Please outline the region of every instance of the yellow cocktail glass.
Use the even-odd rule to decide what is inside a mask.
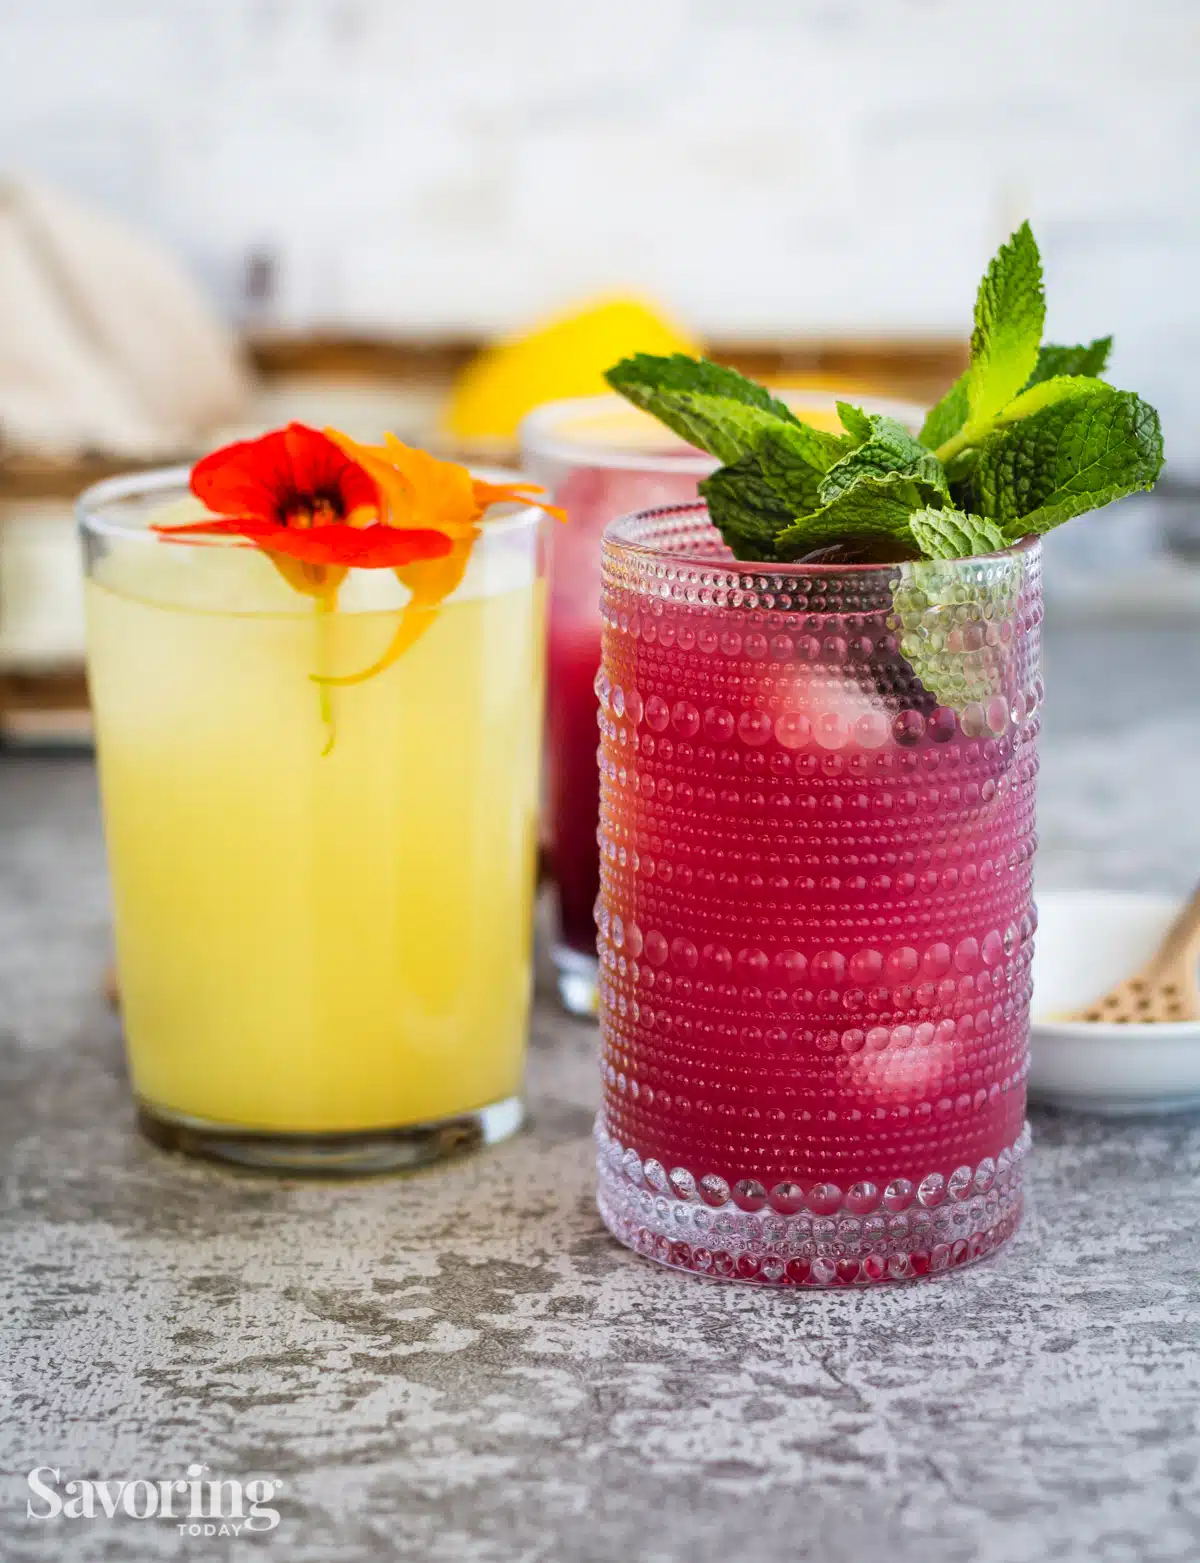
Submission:
[[[393,640],[409,593],[391,570],[349,569],[333,604],[295,592],[267,555],[231,537],[164,538],[149,529],[164,519],[190,518],[184,469],[100,483],[80,501],[87,570],[88,648],[127,1054],[141,1125],[156,1141],[256,1165],[364,1171],[419,1164],[465,1144],[495,1141],[517,1129],[528,1019],[543,670],[543,511],[521,505],[494,506],[480,528],[462,579],[404,654],[373,676],[345,686],[317,684],[376,664]]]

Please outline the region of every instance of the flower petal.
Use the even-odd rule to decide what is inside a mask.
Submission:
[[[303,529],[245,518],[225,518],[183,525],[153,528],[167,538],[191,535],[238,535],[272,554],[281,554],[313,564],[341,565],[353,568],[398,568],[417,561],[436,559],[449,554],[453,546],[452,538],[434,529],[395,529],[376,522],[364,527],[332,525]]]
[[[194,466],[191,477],[191,490],[214,514],[250,518],[265,522],[285,522],[291,510],[311,510],[317,501],[325,500],[344,518],[364,507],[379,508],[378,490],[369,475],[322,432],[296,422],[254,440],[237,442],[213,452]]]
[[[361,465],[351,459],[324,433],[293,421],[284,432],[295,491],[299,495],[314,494],[338,497],[340,514],[345,518],[363,506],[378,508],[378,493],[376,485]]]
[[[345,687],[364,682],[391,667],[434,623],[442,602],[461,584],[471,552],[473,538],[455,540],[451,553],[434,560],[422,560],[396,569],[397,578],[411,591],[411,599],[403,609],[392,640],[374,662],[357,672],[340,676],[314,675],[315,681],[323,685]]]
[[[565,522],[568,516],[564,507],[544,503],[538,496],[547,492],[542,485],[524,481],[513,484],[497,485],[480,480],[473,480],[475,496],[482,510],[495,503],[508,502],[536,506],[560,521]]]
[[[361,444],[330,428],[327,434],[349,458],[365,468],[378,486],[384,505],[385,523],[398,528],[432,526],[460,536],[482,513],[468,469],[403,444],[390,433],[381,447]]]
[[[249,516],[265,521],[277,521],[280,516],[280,499],[292,486],[284,431],[278,430],[257,440],[237,442],[213,452],[194,466],[191,475],[191,490],[210,510],[219,515]]]

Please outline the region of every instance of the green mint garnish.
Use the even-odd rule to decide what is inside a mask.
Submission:
[[[1111,350],[1112,337],[1097,338],[1091,343],[1072,346],[1045,344],[1039,350],[1036,363],[1025,389],[1055,377],[1064,376],[1096,377],[1103,373]],[[928,414],[920,434],[921,441],[931,449],[937,449],[961,429],[969,418],[968,389],[970,371],[965,371]]]
[[[1036,365],[1028,383],[1032,385],[1057,376],[1100,376],[1106,367],[1112,346],[1112,336],[1094,339],[1091,343],[1071,346],[1047,344],[1040,348]]]
[[[776,540],[781,530],[790,524],[792,510],[767,483],[755,458],[748,456],[720,469],[698,486],[708,505],[710,518],[739,559],[750,561],[770,561],[778,558]]]
[[[853,444],[860,444],[870,438],[874,430],[870,416],[861,409],[844,401],[838,401],[836,405],[837,415]]]
[[[972,736],[983,736],[992,717],[991,698],[1004,691],[1007,676],[1005,668],[1014,651],[990,644],[988,627],[1012,617],[1025,576],[1024,555],[1012,552],[985,564],[963,565],[956,548],[976,534],[984,544],[990,541],[986,519],[959,514],[951,521],[931,522],[937,545],[947,550],[942,557],[900,562],[891,593],[900,650],[926,690],[940,703],[962,714],[964,730]],[[926,521],[913,519],[914,533],[924,532]]]
[[[875,544],[872,556],[879,557],[878,543],[886,539],[895,545],[899,557],[918,550],[905,548],[910,541],[909,517],[915,506],[922,502],[920,493],[914,484],[899,476],[882,477],[864,477],[817,509],[795,521],[775,537],[776,558],[783,560],[799,559],[817,550],[851,540],[857,545],[867,540]]]
[[[1163,465],[1162,437],[1157,413],[1133,393],[1115,390],[1097,381],[1076,382],[1061,376],[1026,391],[1023,400],[1034,402],[1040,393],[1059,388],[1058,398],[1033,406],[1021,419],[999,424],[979,448],[978,458],[962,485],[964,503],[994,519],[1008,542],[1030,533],[1043,533],[1074,517],[1134,491],[1152,487]],[[1066,394],[1073,382],[1081,385],[1078,394]]]
[[[862,442],[831,466],[817,485],[818,507],[805,512],[776,537],[778,558],[799,558],[814,550],[850,540],[858,547],[870,542],[874,555],[880,558],[879,543],[890,536],[900,558],[921,551],[909,527],[909,515],[926,505],[950,502],[946,475],[939,461],[894,419],[866,414],[843,403],[838,408],[844,425]]]
[[[928,413],[919,435],[921,442],[928,448],[936,450],[960,430],[969,418],[969,371],[965,371]]]
[[[757,426],[752,415],[756,410],[775,422],[794,425],[798,422],[785,403],[776,399],[762,386],[733,370],[680,354],[663,357],[640,354],[621,361],[606,373],[609,384],[637,406],[650,413],[685,440],[731,464],[744,454],[750,430]],[[744,415],[744,425],[739,428],[739,414]]]
[[[921,444],[897,421],[889,417],[859,414],[868,430],[862,442],[829,469],[820,486],[820,498],[827,504],[864,479],[886,480],[890,476],[914,480],[949,497],[946,475],[938,458]]]
[[[632,356],[607,371],[612,387],[723,464],[701,487],[714,522],[736,558],[758,562],[789,561],[836,546],[843,557],[952,559],[996,551],[1136,490],[1152,488],[1162,466],[1162,437],[1156,412],[1135,395],[1102,381],[1112,339],[1071,346],[1040,344],[1045,312],[1040,255],[1028,224],[1022,224],[990,263],[977,294],[970,366],[931,410],[919,434],[847,403],[837,404],[843,435],[808,427],[767,390],[731,369],[685,356]]]
[[[969,421],[978,422],[994,416],[1025,386],[1036,367],[1045,314],[1040,255],[1027,221],[995,255],[980,285],[976,303],[970,367],[967,372],[967,398]]]
[[[955,559],[1002,551],[1007,545],[1003,534],[993,521],[952,508],[929,508],[911,513],[908,519],[909,528],[922,554],[931,559]]]

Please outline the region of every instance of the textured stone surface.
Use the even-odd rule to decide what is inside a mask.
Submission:
[[[243,1176],[162,1155],[132,1134],[116,1024],[97,995],[107,944],[103,868],[91,770],[86,761],[13,759],[0,764],[0,1254],[0,1557],[7,1560],[285,1557],[297,1563],[359,1563],[390,1557],[445,1563],[706,1563],[757,1556],[845,1563],[881,1556],[902,1563],[1186,1563],[1200,1555],[1199,1120],[1122,1123],[1034,1114],[1033,1208],[1018,1239],[996,1260],[930,1284],[847,1295],[785,1295],[707,1284],[650,1266],[608,1240],[592,1208],[593,1033],[540,1008],[530,1068],[535,1128],[507,1146],[430,1175],[337,1186]],[[1197,695],[1185,676],[1186,637],[1124,635],[1049,641],[1043,881],[1186,885],[1200,860],[1195,818],[1184,806],[1198,759]],[[264,1542],[190,1540],[161,1520],[27,1521],[25,1473],[39,1463],[94,1477],[177,1477],[195,1460],[222,1477],[281,1477],[280,1528]],[[1122,729],[1119,765],[1100,742]]]

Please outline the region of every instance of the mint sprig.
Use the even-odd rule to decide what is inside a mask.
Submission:
[[[779,558],[777,540],[791,522],[791,508],[764,479],[761,469],[753,457],[749,456],[722,467],[698,486],[707,503],[710,517],[738,558],[747,561],[769,561]]]
[[[809,427],[768,390],[731,369],[685,356],[636,355],[614,366],[606,375],[612,387],[723,464],[702,486],[713,521],[737,558],[759,562],[794,560],[837,544],[844,557],[953,559],[995,551],[1136,490],[1152,488],[1162,466],[1162,438],[1157,415],[1148,403],[1101,380],[1112,344],[1108,337],[1073,346],[1040,343],[1045,311],[1040,254],[1028,224],[1021,225],[990,263],[977,293],[970,366],[930,411],[919,434],[848,403],[837,404],[843,435]]]
[[[731,464],[744,454],[750,429],[763,426],[751,416],[756,411],[781,424],[798,424],[790,409],[763,387],[734,370],[679,354],[663,357],[637,354],[614,365],[605,376],[611,386],[635,405],[655,416],[681,438]],[[745,421],[739,435],[739,418]]]
[[[873,432],[873,427],[870,416],[861,409],[840,399],[836,404],[837,413],[851,444],[858,445],[870,438]]]
[[[1007,546],[1003,533],[995,523],[987,518],[950,508],[938,509],[930,507],[909,514],[908,527],[923,555],[933,559],[947,559],[964,558],[1001,551]]]
[[[1040,256],[1028,222],[1023,223],[993,258],[979,287],[971,345],[971,360],[967,375],[967,400],[970,420],[979,421],[994,416],[1025,386],[1036,367],[1045,314]]]
[[[1157,413],[1136,395],[1085,381],[1084,386],[1101,386],[1047,401],[1011,423],[1001,424],[980,446],[978,458],[962,486],[964,502],[984,515],[994,518],[1006,539],[1046,531],[1070,519],[1131,492],[1152,487],[1163,465],[1162,437]],[[1071,384],[1060,377],[1024,393],[1031,400],[1040,392]]]
[[[1035,365],[1024,390],[1057,376],[1099,377],[1103,372],[1112,348],[1112,336],[1105,336],[1086,344],[1070,345],[1045,344],[1039,350]],[[968,386],[971,371],[965,371],[928,413],[920,433],[921,442],[931,449],[937,449],[959,431],[969,419]]]
[[[868,432],[860,444],[834,464],[827,472],[819,487],[820,497],[827,504],[864,479],[885,480],[890,476],[906,478],[929,486],[948,498],[949,492],[945,472],[937,456],[929,451],[896,420],[889,417],[862,415]]]
[[[1110,334],[1086,344],[1068,346],[1045,344],[1040,348],[1036,365],[1027,386],[1058,376],[1102,376],[1111,352],[1113,340]]]
[[[914,554],[920,551],[909,533],[909,516],[924,498],[917,486],[898,474],[882,477],[864,477],[817,509],[795,521],[775,537],[776,557],[783,560],[798,559],[832,544],[853,540],[856,546],[871,545],[867,551],[879,558],[878,542],[888,540],[900,551],[909,543]]]

